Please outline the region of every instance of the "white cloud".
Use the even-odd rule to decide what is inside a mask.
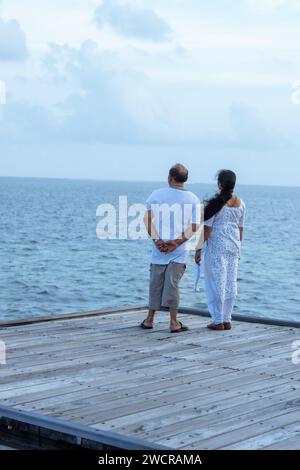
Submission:
[[[65,142],[139,144],[178,144],[187,145],[200,143],[209,147],[269,148],[272,144],[273,133],[268,133],[265,129],[264,118],[259,118],[247,106],[235,105],[230,108],[231,101],[238,91],[218,89],[212,84],[202,82],[165,84],[149,77],[123,62],[121,54],[114,52],[101,52],[93,41],[85,41],[79,49],[53,44],[44,60],[44,66],[40,79],[35,78],[35,86],[30,93],[35,94],[35,89],[57,91],[57,95],[44,103],[35,101],[28,95],[27,99],[15,99],[9,94],[4,111],[4,117],[0,131],[1,141],[6,142]],[[25,78],[22,85],[29,91],[30,77],[27,86]],[[178,68],[181,63],[178,57]]]
[[[285,9],[296,10],[296,11],[300,9],[300,0],[244,0],[246,6],[249,6],[253,10],[259,13],[270,14],[282,9],[283,8]]]
[[[26,38],[25,33],[21,30],[19,22],[16,20],[10,20],[6,22],[0,18],[0,61],[16,61],[23,60],[27,57],[27,53]]]
[[[167,22],[152,10],[148,8],[137,7],[129,3],[122,3],[118,0],[104,0],[102,4],[98,6],[95,12],[95,21],[98,27],[101,28],[107,25],[109,26],[119,34],[125,36],[143,40],[157,42],[166,41],[170,39],[172,32]]]
[[[44,104],[34,104],[29,95],[26,100],[16,99],[9,93],[0,132],[2,142],[26,140],[33,141],[55,139],[59,141],[110,142],[137,142],[145,137],[145,128],[149,127],[149,123],[155,122],[155,99],[147,87],[147,79],[143,74],[132,69],[128,69],[118,54],[109,52],[102,52],[97,49],[97,45],[91,41],[85,41],[79,49],[54,44],[50,46],[50,51],[44,59],[44,66],[40,78],[41,84],[36,87],[42,89],[45,81],[50,89],[59,88],[60,102],[53,98],[52,103]],[[23,86],[29,89],[25,82],[31,82],[29,78],[23,81]],[[69,91],[64,96],[61,92],[62,87]],[[158,121],[161,126],[161,119],[156,115]],[[151,127],[149,134],[154,131]],[[33,89],[31,93],[36,94]]]
[[[298,118],[290,115],[288,109],[284,108],[284,112],[276,113],[276,107],[289,106],[290,74],[296,71],[294,58],[296,53],[289,57],[284,50],[272,55],[264,44],[264,53],[248,50],[246,42],[241,44],[238,37],[229,43],[230,52],[216,45],[217,50],[211,50],[208,46],[216,37],[223,47],[227,46],[224,34],[213,34],[213,29],[206,25],[211,41],[202,41],[204,50],[185,51],[173,42],[163,44],[141,43],[129,46],[125,37],[119,50],[106,48],[93,41],[84,41],[79,47],[53,42],[47,55],[42,57],[43,66],[34,69],[25,77],[18,71],[18,78],[7,81],[8,95],[0,132],[2,140],[13,142],[19,140],[67,142],[73,141],[89,143],[174,144],[188,145],[198,143],[213,147],[223,147],[265,148],[272,146],[272,138],[280,133],[271,129],[281,129],[283,120],[290,126]],[[241,103],[246,100],[246,106],[236,105],[231,107],[231,103]],[[196,33],[201,35],[203,27],[200,32],[191,23]],[[235,42],[242,50],[233,50]],[[144,11],[140,4],[134,11]],[[261,114],[256,113],[257,108],[264,108]],[[290,134],[294,140],[294,131],[288,130]],[[249,103],[255,111],[248,108]]]
[[[2,66],[0,79],[5,80],[7,87],[7,104],[0,107],[0,127],[1,157],[2,173],[13,174],[23,168],[26,174],[91,177],[101,158],[106,165],[106,177],[131,177],[145,174],[144,160],[148,160],[147,174],[156,179],[156,170],[151,169],[155,159],[155,169],[167,158],[171,161],[192,155],[200,179],[204,161],[222,166],[224,161],[231,161],[232,156],[248,178],[247,171],[253,172],[254,178],[264,178],[254,172],[253,154],[262,152],[255,162],[269,157],[264,180],[270,180],[274,155],[279,148],[284,157],[280,163],[284,175],[285,158],[296,159],[298,154],[300,107],[291,104],[291,83],[300,78],[299,46],[300,36],[298,9],[300,0],[222,0],[203,2],[196,0],[109,0],[99,6],[100,0],[5,0],[3,10],[5,16],[0,24],[17,34],[9,41],[0,39],[0,54],[10,59],[24,56],[27,41],[30,57],[27,61],[15,60]],[[9,22],[8,18],[18,18],[26,34],[26,39],[17,22]],[[98,5],[98,22],[101,29],[96,28],[94,12]],[[245,171],[244,155],[251,162]],[[289,182],[295,180],[299,175],[291,175]],[[113,155],[107,150],[114,145]],[[14,149],[14,156],[10,156],[10,148]],[[94,155],[89,161],[89,151]]]

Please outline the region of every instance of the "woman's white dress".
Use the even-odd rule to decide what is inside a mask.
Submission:
[[[240,228],[244,227],[245,215],[245,205],[242,200],[239,207],[229,207],[225,206],[221,211],[204,224],[212,228],[211,235],[207,241],[203,263],[203,267],[208,307],[214,323],[219,324],[225,322],[231,322],[233,309],[236,301],[237,293],[237,278],[241,244],[240,237]]]

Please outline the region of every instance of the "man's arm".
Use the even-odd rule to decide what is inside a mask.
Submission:
[[[153,241],[158,249],[163,252],[167,251],[165,243],[161,240],[155,227],[153,222],[154,218],[152,210],[148,210],[145,214],[144,219],[144,223],[146,227],[148,233],[150,237]]]
[[[156,240],[160,238],[159,237],[155,227],[153,223],[154,218],[151,210],[148,210],[145,214],[144,218],[144,222],[148,233],[152,240]]]
[[[165,243],[168,249],[168,252],[171,252],[175,250],[180,246],[190,240],[198,231],[200,227],[200,224],[190,224],[186,230],[182,234],[180,238]]]

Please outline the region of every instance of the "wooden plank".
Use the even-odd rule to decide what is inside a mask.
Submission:
[[[203,377],[199,375],[190,376],[187,381],[182,378],[182,380],[177,379],[175,384],[173,379],[165,380],[161,380],[133,387],[129,387],[125,385],[126,388],[107,391],[101,390],[100,387],[79,390],[76,393],[64,394],[63,399],[63,403],[61,403],[61,396],[58,396],[53,399],[48,400],[42,399],[34,401],[34,409],[47,409],[48,413],[61,410],[68,411],[72,408],[72,411],[89,403],[89,407],[92,402],[99,409],[104,409],[118,402],[123,404],[123,400],[131,403],[137,400],[141,397],[143,400],[152,398],[166,397],[170,394],[179,394],[187,390],[193,389],[198,390],[201,382],[205,379],[207,386],[207,394],[211,394],[209,388],[216,380],[212,372],[210,380],[207,375]],[[228,387],[237,380],[236,374],[230,379],[226,373],[221,377]],[[248,382],[257,381],[257,376],[252,375],[243,377],[244,383]]]
[[[289,413],[291,414],[281,416],[277,419],[272,418],[272,419],[260,426],[260,430],[261,434],[257,435],[257,434],[253,437],[244,441],[240,441],[225,448],[225,450],[259,450],[263,449],[267,446],[280,442],[288,438],[293,438],[297,436],[300,440],[300,422],[299,413]]]
[[[150,366],[146,369],[137,369],[132,371],[122,370],[116,366],[116,368],[110,367],[92,367],[85,373],[76,376],[66,373],[60,380],[55,374],[44,378],[40,375],[35,376],[36,379],[20,377],[20,381],[16,390],[15,382],[10,382],[7,384],[1,384],[0,397],[7,396],[6,392],[13,392],[18,395],[17,391],[21,390],[21,394],[31,390],[34,392],[34,387],[44,386],[47,390],[47,386],[57,382],[58,386],[65,383],[80,383],[89,385],[91,383],[97,382],[98,378],[105,384],[106,389],[110,389],[109,385],[114,387],[116,383],[126,383],[126,379],[138,383],[142,380],[143,381],[147,378],[160,380],[163,376],[167,377],[170,376],[174,377],[181,375],[187,375],[196,371],[200,373],[213,370],[211,365],[205,366],[204,364],[199,370],[199,365],[192,364],[188,367],[185,367],[183,373],[179,369],[177,376],[170,368],[169,362],[161,364],[158,370],[156,364]],[[186,365],[185,361],[178,361],[178,366]]]
[[[104,348],[106,344],[110,346],[110,348],[116,347],[119,343],[119,336],[112,339],[103,339],[96,334],[85,334],[82,336],[83,340],[80,340],[80,344],[78,345],[79,339],[73,337],[71,344],[66,340],[63,347],[56,345],[60,341],[54,342],[52,338],[48,338],[48,350],[54,354],[57,352],[57,354],[61,351],[71,349],[73,344],[75,351],[78,347],[78,351],[82,351],[81,350],[83,346],[88,345],[90,349],[93,348],[93,341],[100,341]],[[142,335],[140,336],[137,335],[137,330],[133,329],[130,333],[124,333],[124,337],[135,339],[135,349],[139,348],[138,349],[142,351],[147,351],[147,348],[140,349],[141,345],[145,346],[145,340]],[[161,337],[159,338],[160,344],[159,348],[155,348],[155,353],[157,353],[161,350],[171,348],[175,342],[168,342],[162,343]],[[22,362],[23,364],[31,360],[31,356],[36,355],[36,350],[32,354],[30,349],[29,352],[25,357]],[[8,343],[8,353],[10,360],[10,364],[14,357],[10,353],[10,346]],[[187,343],[193,344],[195,343],[187,340],[182,343],[182,349],[184,349],[184,344]],[[20,356],[24,357],[24,348]],[[153,337],[152,341],[158,339]],[[90,341],[86,340],[90,336]],[[151,340],[146,339],[147,342]],[[43,357],[41,352],[41,357]],[[197,347],[194,349],[197,350]]]
[[[300,425],[299,421],[300,417],[300,410],[287,411],[285,414],[265,419],[257,420],[255,424],[247,425],[247,423],[236,430],[230,431],[218,436],[196,442],[192,444],[188,444],[188,448],[192,450],[200,447],[203,449],[244,450],[258,450],[269,444],[273,443],[279,439],[281,440],[283,436],[287,436],[289,430],[300,433]],[[173,439],[171,438],[166,445],[176,445],[177,438]],[[186,448],[186,445],[180,445],[179,448]],[[160,440],[163,444],[166,440]]]
[[[241,394],[232,400],[222,400],[223,394],[213,394],[210,400],[206,400],[204,404],[199,396],[196,400],[191,399],[176,403],[175,410],[173,402],[161,407],[150,410],[136,411],[130,414],[118,418],[114,418],[94,424],[93,427],[102,427],[106,429],[132,430],[134,432],[142,432],[148,427],[144,425],[149,424],[149,429],[156,428],[151,425],[151,419],[158,423],[158,429],[160,426],[160,421],[170,420],[170,415],[178,421],[178,417],[182,416],[182,419],[190,419],[190,413],[196,412],[197,417],[201,416],[210,415],[210,413],[215,413],[219,415],[221,422],[223,412],[239,406],[243,407],[246,411],[249,405],[256,404],[258,400],[261,400],[260,391],[255,390],[247,394]],[[264,398],[270,400],[278,400],[278,403],[286,395],[290,393],[295,395],[294,387],[289,383],[277,385],[275,390],[269,389],[264,392]]]
[[[130,424],[123,419],[119,419],[109,420],[101,424],[103,429],[113,429],[119,432],[126,430],[131,433],[139,432],[141,436],[146,435],[150,432],[153,437],[158,438],[171,436],[195,429],[199,430],[199,426],[206,426],[205,431],[211,431],[211,426],[216,422],[221,428],[221,423],[235,417],[242,417],[254,411],[259,416],[259,410],[270,407],[278,408],[292,406],[289,401],[293,399],[295,392],[294,387],[276,389],[277,392],[268,397],[266,402],[263,398],[258,401],[256,396],[253,393],[252,396],[247,395],[237,399],[232,403],[230,400],[226,401],[215,401],[204,404],[200,398],[199,403],[196,407],[194,401],[190,405],[186,404],[183,409],[177,406],[174,411],[174,406],[168,406],[161,409],[159,413],[155,411],[147,416],[141,413],[136,413],[131,419]]]
[[[18,357],[22,357],[22,353],[26,347],[29,353],[35,354],[37,349],[42,352],[54,350],[60,351],[79,341],[82,343],[97,341],[101,339],[103,345],[113,346],[120,337],[127,337],[144,340],[159,341],[164,341],[163,345],[178,343],[174,337],[165,332],[166,324],[160,323],[157,329],[150,333],[138,329],[138,322],[128,322],[125,324],[119,325],[117,329],[107,324],[103,325],[83,328],[71,329],[70,334],[64,334],[64,343],[62,344],[60,340],[63,331],[62,327],[55,335],[50,333],[48,328],[42,336],[40,332],[33,336],[21,338],[19,334],[16,342],[4,335],[1,337],[7,342],[11,358]],[[237,342],[244,344],[245,336],[259,343],[259,337],[266,337],[269,342],[283,341],[286,338],[291,337],[291,332],[281,332],[279,337],[279,332],[253,332],[253,337],[248,330],[243,336],[240,332],[235,334],[235,338],[223,336],[223,338],[218,338],[217,348],[220,349],[224,346],[233,348]],[[196,338],[188,333],[180,341],[181,344],[189,343],[196,346],[203,345],[210,347],[212,342],[212,337],[207,335],[206,330]],[[164,334],[159,336],[158,333]],[[19,353],[19,355],[12,353]]]
[[[68,387],[68,383],[64,381],[38,385],[35,392],[29,387],[24,390],[13,391],[13,397],[11,397],[11,391],[4,393],[0,392],[0,398],[14,405],[34,402],[38,406],[39,402],[43,401],[43,405],[49,405],[57,400],[61,404],[62,395],[64,399],[62,403],[66,404],[74,396],[84,390],[89,395],[104,393],[109,393],[109,397],[123,392],[127,396],[141,394],[146,390],[160,390],[168,388],[176,388],[179,384],[190,383],[206,380],[210,377],[215,377],[215,370],[206,368],[200,371],[197,366],[182,371],[177,375],[167,370],[162,371],[154,375],[143,374],[133,377],[129,373],[117,374],[112,374],[108,380],[108,373],[105,378],[95,379],[91,379],[87,381],[73,382]],[[221,377],[234,372],[225,369],[218,374]],[[49,397],[50,401],[45,402]]]
[[[101,309],[92,311],[84,312],[78,312],[66,314],[59,315],[55,315],[44,317],[36,317],[16,320],[0,322],[0,328],[6,328],[24,325],[30,325],[34,324],[52,322],[60,320],[65,320],[77,318],[105,315],[123,312],[124,313],[142,310],[146,310],[148,306],[144,305],[139,305],[135,306],[127,306],[119,308]]]
[[[120,325],[133,324],[137,321],[142,320],[146,312],[142,311],[143,312],[135,312],[134,318],[131,316],[129,311],[125,317],[117,314],[104,316],[96,319],[82,319],[63,321],[59,321],[45,325],[38,324],[15,328],[14,327],[12,335],[12,329],[3,329],[0,335],[14,338],[17,342],[21,336],[20,342],[26,341],[30,341],[30,338],[38,335],[42,332],[43,335],[46,331],[47,335],[57,333],[60,337],[63,330],[67,336],[68,334],[73,334],[72,328],[80,330],[87,330],[97,328],[104,325],[109,325],[113,331],[120,329]],[[218,332],[218,337],[223,336],[223,338],[231,337],[233,341],[236,335],[255,333],[260,334],[260,332],[266,333],[279,332],[277,327],[268,327],[252,325],[241,327],[240,324],[238,330],[232,330],[232,332]],[[201,319],[188,317],[187,319],[191,326],[201,330],[201,333],[206,336],[207,339],[210,339],[214,333],[207,330],[206,325]],[[155,326],[162,327],[167,326],[167,319],[164,321],[159,321]],[[284,328],[280,332],[290,330]],[[149,332],[140,332],[145,334],[149,334]],[[156,327],[153,333],[157,331]]]
[[[126,312],[70,318],[1,329],[1,338],[7,342],[8,364],[0,370],[0,401],[27,411],[35,411],[98,428],[120,432],[158,442],[168,440],[178,447],[183,444],[192,447],[204,439],[208,446],[216,446],[221,439],[226,448],[225,434],[229,445],[254,445],[252,441],[260,436],[252,435],[254,424],[261,430],[260,435],[272,435],[279,418],[284,423],[283,427],[291,426],[289,433],[281,436],[281,441],[293,440],[295,431],[290,415],[290,406],[297,412],[297,398],[300,388],[300,369],[291,363],[291,343],[297,337],[298,329],[259,324],[236,323],[231,332],[212,332],[206,329],[207,319],[188,315],[183,320],[191,326],[189,333],[179,336],[170,334],[168,314],[160,315],[153,332],[140,331],[139,324],[146,314],[145,310]],[[272,427],[265,430],[258,425],[262,420]]]
[[[151,433],[144,432],[138,434],[141,436],[151,435],[153,439],[162,441],[167,440],[174,446],[178,446],[182,447],[187,445],[190,447],[195,442],[197,447],[201,443],[201,447],[206,445],[206,441],[209,439],[235,432],[239,436],[239,431],[247,426],[252,426],[256,423],[259,428],[260,423],[270,419],[276,418],[287,415],[288,413],[297,411],[297,408],[289,405],[289,400],[294,397],[296,391],[292,390],[282,396],[280,401],[270,401],[270,399],[262,400],[250,407],[244,404],[237,409],[233,407],[226,413],[218,415],[212,413],[183,422],[174,423],[165,428],[161,427],[157,432],[151,430]]]
[[[206,379],[205,385],[208,387],[212,385],[209,380],[209,376],[212,377],[214,382],[219,381],[219,373],[217,380],[214,369],[211,368],[208,372],[204,371],[205,373],[203,378],[201,371],[197,371],[197,367],[193,367],[191,371],[188,369],[183,372],[185,373],[180,373],[180,369],[177,375],[172,372],[172,369],[166,369],[163,376],[161,376],[156,380],[152,378],[150,380],[150,385],[158,380],[162,382],[160,388],[166,390],[167,386],[163,386],[164,384],[163,379],[166,378],[166,371],[172,379],[166,382],[169,386],[177,387],[178,385],[177,379],[181,384],[187,383],[187,387],[193,382],[201,380]],[[239,376],[245,379],[249,376],[254,377],[256,381],[260,378],[264,380],[270,380],[270,376],[266,375],[263,377],[258,377],[252,373],[247,375],[248,374],[243,373],[232,375],[233,371],[224,369],[220,371],[220,376],[222,375],[226,376],[227,381],[232,377],[233,377],[233,381],[237,380]],[[116,376],[116,380],[113,381],[113,389],[116,389],[116,382],[119,382],[121,387],[128,392],[128,384],[134,385],[136,378],[129,375],[124,382],[124,377],[118,378],[119,374],[117,372]],[[99,395],[100,391],[100,387],[102,384],[102,389],[111,392],[111,387],[109,387],[105,384],[96,381],[92,384],[94,385],[89,387],[89,393],[95,393],[95,390]],[[65,402],[68,397],[67,392],[65,395]],[[61,389],[63,395],[64,393],[63,385]],[[223,385],[228,382],[223,380]],[[174,382],[174,378],[176,378],[176,382]],[[149,383],[149,379],[145,381]],[[115,376],[113,373],[111,377]],[[27,396],[30,398],[30,394]],[[71,397],[73,394],[71,392]],[[187,377],[184,376],[187,374]],[[22,400],[22,394],[21,397]]]
[[[128,416],[129,414],[144,410],[150,410],[158,407],[163,408],[165,405],[182,403],[192,398],[196,404],[202,397],[204,405],[216,399],[232,400],[243,394],[249,394],[256,391],[261,393],[272,394],[277,386],[282,385],[282,380],[273,378],[271,387],[268,379],[257,383],[254,379],[251,384],[246,384],[242,387],[237,387],[227,390],[220,383],[219,389],[212,388],[214,391],[214,396],[200,389],[196,387],[191,387],[179,394],[175,391],[167,392],[163,393],[162,397],[154,397],[152,393],[148,398],[145,393],[144,398],[137,399],[131,398],[127,398],[117,402],[114,401],[103,404],[97,400],[91,400],[90,405],[80,406],[73,410],[64,410],[64,415],[73,420],[79,420],[87,424],[92,425],[96,423],[105,421],[114,417]],[[204,400],[203,396],[204,392],[206,396]]]
[[[288,435],[294,437],[288,437],[285,435],[283,439],[279,439],[277,438],[276,442],[263,448],[263,450],[300,450],[300,433],[296,431],[294,432],[289,432]]]

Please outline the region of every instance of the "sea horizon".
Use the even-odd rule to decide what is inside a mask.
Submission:
[[[121,180],[119,179],[114,179],[82,178],[68,177],[34,176],[22,176],[0,175],[0,179],[33,179],[37,180],[40,179],[44,180],[63,181],[80,181],[85,182],[124,183],[135,183],[160,184],[167,184],[167,180],[160,180],[126,179]],[[287,185],[272,184],[264,183],[266,184],[244,183],[238,183],[238,187],[256,187],[261,188],[265,187],[272,188],[287,188],[296,189],[300,188],[300,185]],[[216,184],[216,180],[212,180],[209,182],[200,181],[198,182],[188,182],[186,185],[188,186],[201,185],[206,185],[210,186]]]

